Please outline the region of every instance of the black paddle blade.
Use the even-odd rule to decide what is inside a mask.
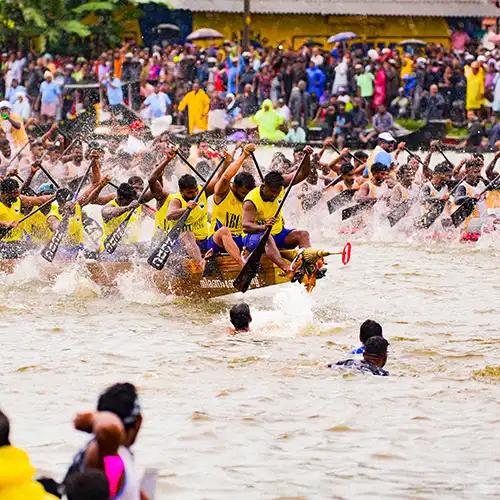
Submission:
[[[348,219],[372,207],[378,200],[378,199],[371,200],[365,201],[353,206],[347,208],[342,211],[342,220]]]
[[[351,189],[349,190],[345,190],[336,196],[331,199],[327,202],[327,206],[330,214],[334,213],[337,209],[341,208],[345,205],[352,200],[353,197],[357,190]]]
[[[437,219],[441,215],[444,210],[447,201],[441,200],[432,200],[432,207],[422,216],[418,218],[414,221],[414,226],[418,229],[428,229]]]
[[[11,228],[4,227],[0,227],[0,240],[4,238],[11,230]]]
[[[183,215],[156,248],[150,255],[147,261],[149,265],[158,270],[162,270],[163,269],[179,238],[190,211],[189,209]]]
[[[413,201],[411,200],[405,200],[393,208],[387,217],[389,221],[391,227],[398,223],[402,218],[406,216],[410,209],[412,205]]]
[[[313,191],[315,192],[308,193],[303,197],[301,202],[302,208],[306,211],[310,210],[321,200],[322,194],[320,191]]]
[[[258,245],[250,255],[245,265],[236,278],[233,283],[234,288],[244,293],[247,291],[252,281],[258,272],[261,258],[265,251],[265,248],[271,232],[271,228],[268,228],[264,233],[260,240]]]
[[[104,243],[105,250],[110,254],[114,253],[125,232],[131,217],[132,217],[133,211],[131,211],[127,216],[118,226],[106,239]]]
[[[451,219],[453,224],[455,228],[462,224],[466,218],[472,214],[478,201],[472,198],[468,198],[465,202],[460,205],[451,215]]]
[[[46,246],[42,249],[41,254],[42,257],[49,262],[53,261],[63,238],[66,233],[69,221],[69,216],[64,216],[57,230],[53,235],[51,239]]]

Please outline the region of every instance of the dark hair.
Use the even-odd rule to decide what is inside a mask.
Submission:
[[[139,409],[139,413],[137,413],[138,398],[136,389],[134,385],[129,383],[117,383],[105,390],[99,397],[97,407],[97,411],[108,411],[118,416],[123,422],[125,429],[133,427],[135,423],[136,418],[140,413],[140,407]]]
[[[293,152],[295,153],[299,153],[303,152],[304,148],[304,145],[296,145],[294,148]]]
[[[409,165],[410,164],[404,164],[400,166],[397,172],[397,176],[399,180],[400,179],[405,176],[411,173],[411,169]]]
[[[437,174],[447,174],[452,172],[452,169],[449,164],[445,161],[443,161],[435,166],[434,169],[434,173]]]
[[[372,165],[371,170],[372,174],[382,172],[384,172],[388,170],[386,166],[386,165],[383,164],[379,162],[376,162]]]
[[[127,183],[131,185],[132,183],[136,183],[141,182],[143,183],[143,179],[139,176],[131,176],[127,181]]]
[[[128,183],[121,183],[118,188],[117,190],[117,194],[119,198],[125,201],[130,201],[134,200],[137,196],[137,194],[134,188]]]
[[[387,355],[387,349],[390,343],[386,339],[380,336],[375,336],[368,339],[365,344],[365,354],[374,355],[378,356],[383,357]]]
[[[363,151],[358,151],[354,153],[354,156],[358,161],[362,162],[368,159],[368,154]]]
[[[370,338],[376,336],[383,337],[383,331],[381,325],[377,322],[368,318],[360,327],[360,333],[359,337],[362,344],[366,344],[366,341]]]
[[[234,177],[233,182],[235,186],[240,187],[244,187],[250,189],[254,189],[256,185],[255,180],[252,174],[245,172],[240,172]]]
[[[110,496],[108,479],[102,471],[95,469],[90,469],[83,472],[78,472],[71,475],[65,480],[65,489],[68,500],[109,500]]]
[[[5,193],[11,193],[17,190],[19,190],[19,184],[16,180],[11,177],[7,177],[0,182],[0,192]]]
[[[181,191],[187,189],[196,188],[198,185],[195,177],[189,174],[184,174],[179,178],[178,183],[179,188]]]
[[[0,145],[4,146],[8,145],[10,148],[10,144],[9,140],[4,138],[0,138]]]
[[[245,303],[241,303],[232,307],[230,311],[230,320],[236,330],[247,329],[252,319],[249,306]]]
[[[6,446],[10,445],[9,437],[10,429],[10,425],[8,417],[1,411],[0,412],[0,447],[2,446]]]
[[[344,175],[347,174],[352,173],[354,169],[354,167],[349,163],[345,163],[341,165],[340,169],[340,173]]]
[[[264,180],[264,184],[272,188],[279,188],[284,186],[285,184],[284,178],[283,178],[282,174],[276,171],[272,171],[265,175]]]

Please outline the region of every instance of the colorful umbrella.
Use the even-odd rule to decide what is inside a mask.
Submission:
[[[359,37],[356,33],[350,32],[340,32],[342,33],[337,33],[337,34],[330,37],[327,42],[331,44],[332,43],[343,42],[354,39]]]
[[[187,40],[191,41],[200,40],[206,40],[213,39],[224,38],[222,34],[214,29],[206,28],[201,28],[197,30],[188,35]]]

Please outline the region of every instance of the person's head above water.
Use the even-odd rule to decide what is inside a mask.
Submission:
[[[278,197],[282,190],[285,184],[285,181],[282,174],[276,171],[272,171],[265,175],[263,184],[261,186],[261,195],[264,201],[274,201]]]
[[[365,320],[360,327],[360,331],[359,338],[362,344],[365,345],[368,339],[375,336],[383,337],[383,333],[382,326],[377,322],[370,319]]]
[[[103,472],[96,469],[92,469],[82,472],[78,472],[71,475],[67,478],[64,485],[67,499],[70,500],[106,500],[110,498],[109,493],[109,485],[108,480]]]
[[[1,411],[0,412],[0,447],[5,446],[9,446],[10,444],[9,438],[10,430],[10,425],[8,417]]]
[[[141,409],[137,393],[135,386],[129,383],[117,383],[105,390],[99,397],[97,407],[97,411],[108,411],[118,416],[122,422],[124,426],[126,438],[124,444],[126,446],[130,446],[134,443],[142,423]]]
[[[365,344],[365,350],[363,354],[364,360],[369,362],[378,367],[381,368],[386,364],[387,358],[387,350],[389,343],[386,339],[380,336],[373,336],[368,339]]]
[[[249,306],[245,303],[241,303],[232,307],[230,311],[230,320],[236,332],[241,331],[248,331],[251,323],[252,319]]]
[[[184,174],[179,178],[178,183],[179,189],[182,196],[186,201],[190,201],[195,199],[198,194],[199,188],[198,190],[198,185],[197,181],[195,177],[189,174]]]

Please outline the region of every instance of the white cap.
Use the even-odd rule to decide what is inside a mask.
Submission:
[[[6,108],[11,109],[11,104],[6,100],[2,100],[4,101],[0,101],[0,109]]]
[[[480,62],[486,62],[486,57],[484,55],[480,55],[477,57],[477,61]]]
[[[383,141],[386,142],[396,142],[396,139],[388,132],[383,132],[378,135],[378,139]]]
[[[420,57],[418,58],[417,59],[417,63],[425,64],[427,62],[425,58],[421,57]]]
[[[133,58],[133,53],[129,52],[125,54],[125,58]]]

